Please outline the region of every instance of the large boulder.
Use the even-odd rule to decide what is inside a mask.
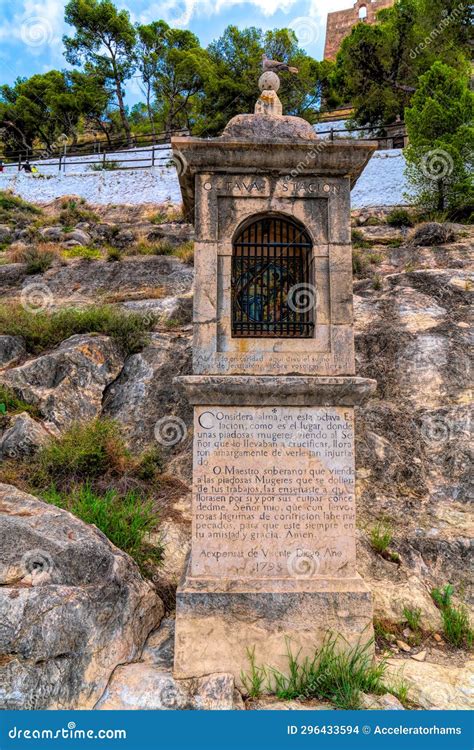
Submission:
[[[407,232],[402,229],[393,227],[384,224],[379,226],[362,226],[358,228],[358,230],[363,238],[365,240],[375,244],[387,244],[401,242]]]
[[[136,663],[117,668],[103,698],[96,707],[101,710],[232,710],[236,708],[243,708],[243,705],[233,705],[235,692],[233,675],[226,673],[218,673],[195,679],[178,680],[173,677],[171,670],[162,670],[147,664]]]
[[[13,234],[12,230],[8,225],[4,224],[0,224],[0,244],[7,243],[11,241],[12,240]]]
[[[129,556],[115,547],[96,527],[85,524],[68,512],[47,504],[4,483],[0,488],[0,535],[2,539],[0,555],[0,705],[6,709],[92,709],[103,693],[114,669],[139,657],[148,634],[159,624],[163,616],[163,606],[150,583],[143,580],[136,565]]]
[[[388,675],[396,681],[402,680],[407,684],[410,698],[424,710],[474,710],[474,661],[470,661],[463,666],[446,666],[442,664],[407,660],[402,662],[400,660],[390,659]]]
[[[440,628],[439,615],[429,595],[432,588],[450,582],[472,602],[472,583],[468,574],[473,528],[469,520],[468,507],[472,494],[472,461],[469,342],[469,312],[471,308],[472,286],[465,268],[439,268],[388,274],[380,293],[358,294],[355,299],[357,368],[358,375],[375,378],[378,384],[376,396],[357,411],[356,450],[358,510],[361,526],[366,528],[358,559],[359,570],[374,592],[376,617],[397,622],[403,620],[403,606],[421,608],[423,628]],[[390,548],[400,556],[391,562],[374,553],[369,543],[370,529],[381,520],[388,521],[394,533]]]
[[[427,222],[417,226],[410,234],[410,243],[416,246],[426,246],[441,245],[454,240],[456,235],[453,226],[449,224],[443,224],[435,222]]]
[[[4,265],[0,265],[0,295],[3,302],[7,295],[17,292],[19,286],[26,276],[26,265],[22,263],[9,263]]]
[[[116,420],[122,425],[124,434],[130,445],[135,449],[142,449],[151,445],[161,446],[165,451],[182,451],[185,446],[190,447],[190,442],[187,435],[187,426],[191,421],[191,409],[183,396],[173,383],[173,377],[190,372],[191,350],[189,336],[172,334],[152,334],[151,343],[143,351],[128,357],[119,376],[105,392],[103,404],[103,414]]]
[[[64,233],[63,238],[68,246],[76,245],[83,246],[87,246],[91,243],[92,239],[90,234],[81,229],[75,228],[70,232]]]
[[[52,437],[52,433],[48,430],[40,423],[34,420],[28,413],[24,412],[13,417],[9,426],[0,437],[0,459],[15,459],[25,457],[34,453]]]
[[[96,708],[102,710],[240,710],[244,708],[241,696],[235,688],[233,675],[226,673],[215,673],[196,679],[175,679],[172,674],[174,650],[174,620],[168,618],[162,621],[160,628],[151,634],[146,644],[140,661],[117,668]]]
[[[21,358],[26,354],[26,347],[23,338],[19,336],[0,335],[0,368],[5,367],[12,364]]]
[[[148,241],[158,241],[165,240],[174,245],[178,245],[190,240],[193,236],[193,231],[189,224],[168,223],[164,223],[153,228],[149,233],[147,237]]]
[[[100,335],[74,335],[60,344],[56,349],[29,361],[22,365],[3,372],[0,377],[0,382],[10,387],[25,401],[36,406],[44,418],[60,428],[70,426],[74,421],[92,419],[100,414],[104,390],[118,376],[123,364],[123,360],[116,344],[108,337]]]
[[[123,258],[121,262],[115,263],[99,260],[91,261],[81,260],[51,267],[42,275],[41,280],[54,300],[55,305],[96,304],[102,301],[120,302],[129,299],[142,299],[145,291],[150,291],[150,297],[174,296],[190,292],[193,280],[193,269],[183,263],[179,259],[168,256],[136,256]],[[24,266],[10,266],[0,266],[0,292],[5,285],[5,296],[19,298],[21,294],[20,281],[21,269],[24,277]],[[29,276],[22,285],[26,286],[32,282]],[[16,269],[7,274],[5,268]],[[3,272],[6,276],[2,284]]]
[[[44,227],[39,229],[39,233],[41,237],[45,240],[49,242],[58,242],[62,240],[64,236],[64,227],[60,225],[56,225],[54,226],[50,226]]]

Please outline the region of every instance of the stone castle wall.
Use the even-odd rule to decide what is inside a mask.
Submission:
[[[396,0],[357,0],[353,7],[346,10],[328,13],[324,58],[334,60],[344,38],[349,35],[353,27],[362,20],[367,23],[372,24],[376,23],[376,16],[379,11],[393,6]]]

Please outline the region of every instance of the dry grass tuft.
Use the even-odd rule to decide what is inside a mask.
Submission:
[[[174,250],[173,255],[181,260],[185,263],[189,265],[194,265],[194,241],[187,241],[180,245]]]

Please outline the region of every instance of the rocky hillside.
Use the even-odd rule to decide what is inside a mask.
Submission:
[[[78,683],[35,704],[39,708],[55,705],[152,708],[244,706],[227,679],[198,686],[176,685],[171,676],[173,592],[184,567],[190,536],[191,410],[172,384],[173,376],[190,372],[192,288],[192,229],[172,206],[90,207],[73,198],[38,208],[3,195],[0,201],[0,453],[1,511],[23,557],[32,547],[64,560],[74,553],[60,537],[62,528],[76,534],[74,520],[49,523],[48,518],[69,511],[102,529],[82,531],[110,571],[103,584],[112,603],[118,583],[116,558],[128,570],[120,582],[140,624],[118,654],[109,654],[99,671],[91,654],[109,636],[112,623],[95,620],[94,605],[89,603],[91,631],[85,638],[90,647],[78,667],[74,643],[51,646],[48,659],[65,658],[65,676],[76,670]],[[388,654],[394,674],[403,666],[412,706],[464,708],[470,703],[467,664],[469,637],[464,630],[456,644],[446,628],[446,611],[431,591],[451,584],[449,608],[462,614],[473,601],[469,565],[472,555],[470,416],[469,346],[474,229],[458,225],[389,226],[385,209],[354,213],[354,299],[358,374],[378,379],[377,394],[357,415],[358,569],[374,591],[378,652]],[[40,642],[28,634],[27,613],[58,594],[50,579],[35,578],[10,547],[0,553],[3,581],[16,598],[2,601],[10,622],[19,621],[21,633],[0,642],[0,669],[7,669],[15,690],[23,684],[26,703],[34,688],[28,665],[42,658]],[[132,540],[123,534],[123,513],[131,497],[140,510],[141,535]],[[149,591],[129,557],[116,548],[131,554],[155,587]],[[59,584],[80,593],[83,582],[61,578]],[[87,664],[96,676],[88,694],[80,683],[88,678]],[[107,510],[102,516],[96,511],[101,502]],[[165,609],[168,616],[156,631]],[[77,420],[87,420],[79,430]]]

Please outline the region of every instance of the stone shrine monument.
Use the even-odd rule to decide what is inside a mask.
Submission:
[[[194,443],[192,549],[187,571],[177,593],[174,677],[195,677],[215,672],[232,672],[237,682],[248,668],[248,651],[254,649],[256,662],[288,671],[286,639],[301,656],[312,655],[328,633],[339,633],[352,645],[372,638],[372,594],[356,571],[355,534],[354,409],[374,392],[376,381],[355,377],[352,299],[350,192],[378,144],[353,140],[321,141],[306,120],[281,114],[278,77],[271,71],[260,76],[261,95],[252,114],[237,115],[227,125],[222,136],[211,139],[176,137],[172,142],[185,208],[195,223],[195,271],[193,375],[176,379],[194,406]]]

